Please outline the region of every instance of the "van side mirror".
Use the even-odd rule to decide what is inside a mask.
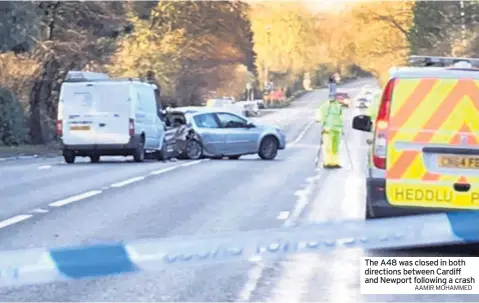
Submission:
[[[256,126],[251,122],[247,122],[246,127],[247,128],[253,128]]]
[[[358,115],[353,118],[352,124],[352,128],[358,130],[368,132],[370,132],[372,127],[372,121],[370,116],[366,115]]]

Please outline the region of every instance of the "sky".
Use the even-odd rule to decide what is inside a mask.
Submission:
[[[342,9],[349,1],[319,1],[307,0],[309,1],[304,1],[308,7],[315,11],[338,11]]]

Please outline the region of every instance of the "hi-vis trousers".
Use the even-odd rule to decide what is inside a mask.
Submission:
[[[323,131],[322,138],[322,143],[323,165],[325,167],[341,167],[340,160],[340,155],[339,153],[341,136],[342,132],[334,130]]]

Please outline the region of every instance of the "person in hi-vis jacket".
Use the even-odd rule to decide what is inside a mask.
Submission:
[[[328,168],[341,168],[340,157],[340,142],[344,127],[343,114],[344,105],[336,99],[335,93],[329,92],[329,101],[322,104],[318,110],[316,116],[316,122],[322,123],[322,143],[323,167]]]

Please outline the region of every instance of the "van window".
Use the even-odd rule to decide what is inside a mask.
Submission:
[[[129,92],[129,87],[125,85],[120,85],[116,83],[102,83],[100,82],[87,86],[83,83],[70,83],[62,85],[61,94],[61,98],[64,103],[64,108],[68,113],[75,114],[87,113],[93,111],[101,113],[110,112],[117,112],[121,108],[123,104],[128,104]]]
[[[96,112],[103,113],[108,113],[121,111],[128,103],[129,93],[129,89],[128,85],[113,83],[98,83],[91,87],[91,92],[93,96],[94,106]]]
[[[90,109],[93,105],[93,99],[91,93],[87,92],[74,92],[73,94],[73,98],[70,99],[72,100],[66,100],[69,104],[69,106],[81,109]]]

